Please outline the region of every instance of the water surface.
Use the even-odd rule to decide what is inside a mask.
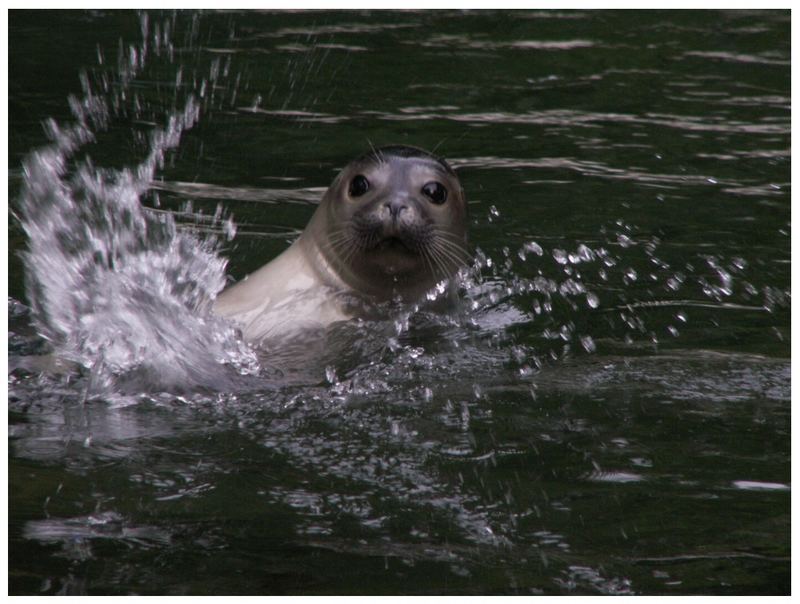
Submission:
[[[9,590],[16,594],[698,594],[788,594],[790,543],[790,67],[788,11],[282,12],[174,13],[11,11],[9,20],[10,224],[9,295]],[[339,324],[314,341],[254,352],[206,310],[225,279],[239,279],[282,251],[302,229],[337,170],[370,147],[394,142],[435,149],[457,168],[470,204],[472,265],[461,278],[461,307],[448,317],[410,309],[380,321]],[[55,372],[41,370],[53,348],[73,361]]]

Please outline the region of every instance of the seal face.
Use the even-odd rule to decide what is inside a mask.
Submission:
[[[334,180],[301,236],[281,255],[221,294],[215,303],[214,311],[240,324],[246,339],[259,340],[313,325],[322,326],[357,315],[370,303],[390,300],[415,301],[439,283],[451,277],[467,260],[467,207],[461,185],[454,171],[444,160],[416,147],[390,146],[373,150],[349,163]]]
[[[387,299],[398,295],[405,300],[411,300],[453,274],[466,260],[467,209],[461,185],[454,171],[445,161],[423,150],[405,146],[391,146],[375,150],[351,162],[332,183],[309,227],[323,255],[340,277],[353,289],[380,299]]]

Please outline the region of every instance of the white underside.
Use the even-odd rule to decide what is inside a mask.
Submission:
[[[339,294],[344,288],[337,283],[325,283],[321,279],[319,270],[315,270],[306,257],[305,250],[298,241],[272,261],[222,293],[215,302],[214,311],[238,325],[245,339],[257,343],[267,340],[280,339],[305,330],[325,327],[334,322],[349,319],[343,308]],[[316,260],[318,266],[322,266],[323,260],[320,256]]]

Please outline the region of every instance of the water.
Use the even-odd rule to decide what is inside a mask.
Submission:
[[[10,220],[9,301],[9,588],[11,593],[466,594],[602,593],[606,594],[789,593],[790,343],[789,12],[253,13],[12,12],[9,20]],[[239,279],[283,250],[303,228],[336,171],[374,143],[434,147],[457,168],[470,203],[472,264],[461,277],[459,309],[447,316],[411,309],[394,311],[384,320],[336,325],[321,337],[253,351],[207,309],[227,278]]]

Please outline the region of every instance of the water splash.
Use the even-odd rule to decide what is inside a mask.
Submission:
[[[26,291],[36,329],[58,357],[72,361],[91,371],[91,391],[226,388],[238,374],[256,374],[260,369],[255,355],[236,335],[234,329],[210,313],[213,299],[225,284],[225,261],[217,253],[218,240],[212,236],[201,237],[178,227],[172,214],[148,210],[141,202],[165,162],[165,155],[179,145],[182,134],[200,120],[201,106],[194,94],[188,94],[180,108],[168,112],[163,125],[150,131],[146,156],[138,165],[116,169],[97,167],[85,151],[115,116],[130,111],[139,116],[143,106],[135,96],[128,94],[131,84],[144,67],[150,46],[148,17],[141,16],[143,42],[121,50],[113,87],[106,71],[82,75],[83,96],[69,98],[74,123],[64,127],[49,119],[46,130],[52,143],[31,153],[23,162],[24,176],[18,216],[29,242],[23,257],[26,268]],[[155,28],[154,49],[168,46],[168,26]],[[218,211],[212,220],[224,232],[234,232]]]

